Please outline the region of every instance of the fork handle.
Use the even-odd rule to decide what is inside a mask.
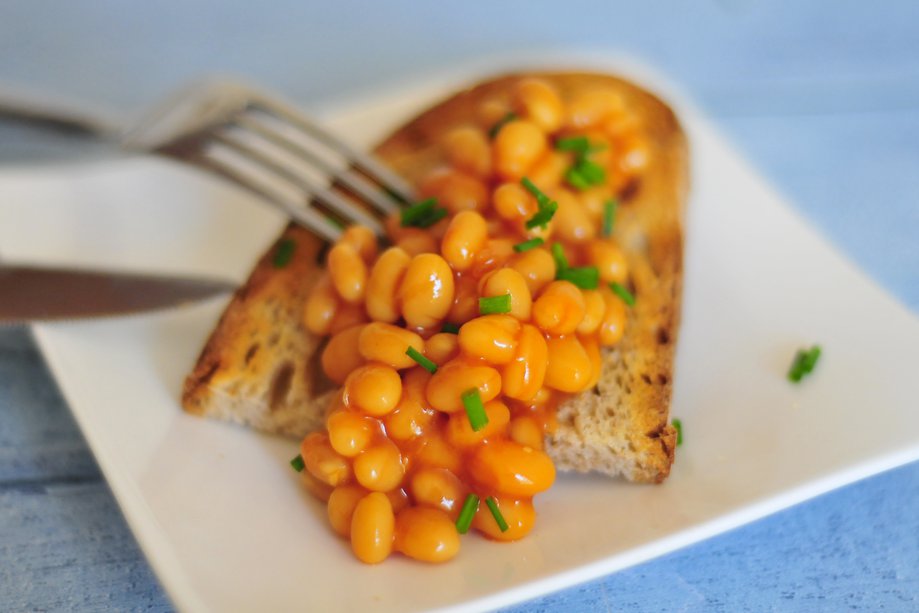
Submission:
[[[120,131],[117,122],[103,118],[98,112],[89,110],[85,104],[63,102],[50,96],[21,91],[0,86],[0,120],[26,124],[51,130],[71,136],[92,138],[98,140],[116,140]]]

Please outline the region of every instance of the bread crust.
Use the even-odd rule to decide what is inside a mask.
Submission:
[[[582,88],[614,89],[642,122],[649,142],[649,162],[639,183],[630,188],[617,212],[616,237],[627,256],[636,300],[620,345],[603,352],[604,373],[597,388],[573,397],[558,409],[558,427],[546,437],[546,449],[561,470],[596,471],[642,482],[660,482],[668,476],[676,444],[676,432],[668,421],[681,299],[684,207],[688,188],[688,154],[685,136],[672,110],[655,96],[627,81],[609,75],[588,73],[512,73],[467,88],[429,109],[393,133],[374,152],[408,180],[416,184],[443,160],[439,141],[449,128],[470,122],[481,100],[509,98],[513,84],[523,77],[539,77],[554,84],[564,96]],[[273,266],[274,246],[260,259],[246,284],[235,294],[186,380],[181,402],[188,412],[240,422],[265,431],[301,436],[321,425],[330,392],[317,361],[321,342],[306,331],[300,319],[305,298],[318,275],[319,239],[291,224],[279,240],[296,240],[297,248],[290,263],[281,269]]]

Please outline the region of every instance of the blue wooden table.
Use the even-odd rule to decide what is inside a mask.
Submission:
[[[206,7],[200,2],[125,3],[112,0],[83,3],[7,0],[0,5],[0,79],[76,96],[123,110],[144,104],[185,79],[213,71],[240,73],[287,93],[309,108],[495,52],[592,46],[629,52],[661,68],[693,96],[735,143],[838,247],[915,312],[919,304],[919,3],[908,0],[887,3],[841,2],[756,3],[745,0],[708,1],[686,8],[611,2],[503,2],[423,3],[342,1],[315,6],[287,0],[259,9],[239,0]],[[822,610],[919,611],[919,464],[912,464],[842,489],[714,539],[614,575],[515,607],[513,611]],[[171,605],[138,548],[27,331],[0,328],[0,610],[171,610]]]

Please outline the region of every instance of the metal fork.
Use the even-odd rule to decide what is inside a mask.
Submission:
[[[397,212],[401,204],[414,201],[413,188],[379,161],[349,145],[282,99],[237,82],[226,80],[205,80],[180,90],[130,125],[114,132],[116,142],[125,150],[159,153],[213,172],[254,193],[286,213],[291,219],[329,241],[336,241],[346,224],[355,223],[368,226],[380,237],[384,232],[380,217]],[[44,112],[43,122],[66,122],[66,118]]]

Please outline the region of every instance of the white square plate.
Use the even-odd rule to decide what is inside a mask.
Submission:
[[[919,321],[834,251],[732,150],[692,106],[635,64],[600,62],[605,67],[666,93],[686,128],[692,146],[693,186],[688,218],[684,313],[678,353],[673,414],[683,419],[686,437],[669,480],[661,486],[639,486],[592,476],[562,476],[552,490],[538,499],[539,522],[532,536],[516,544],[496,544],[472,535],[455,561],[435,568],[397,557],[375,568],[360,564],[326,526],[323,506],[302,492],[287,464],[297,443],[185,415],[177,402],[183,379],[223,307],[224,299],[152,315],[35,328],[37,340],[134,532],[171,597],[183,610],[473,610],[509,604],[614,571],[729,529],[844,484],[919,457]],[[157,159],[133,159],[100,164],[6,171],[0,174],[0,242],[6,259],[226,275],[242,280],[257,256],[272,240],[285,221],[237,191]],[[325,115],[330,126],[365,146],[448,91],[487,74],[473,69],[361,101]],[[797,387],[784,378],[795,349],[816,342],[825,352],[815,373]]]

